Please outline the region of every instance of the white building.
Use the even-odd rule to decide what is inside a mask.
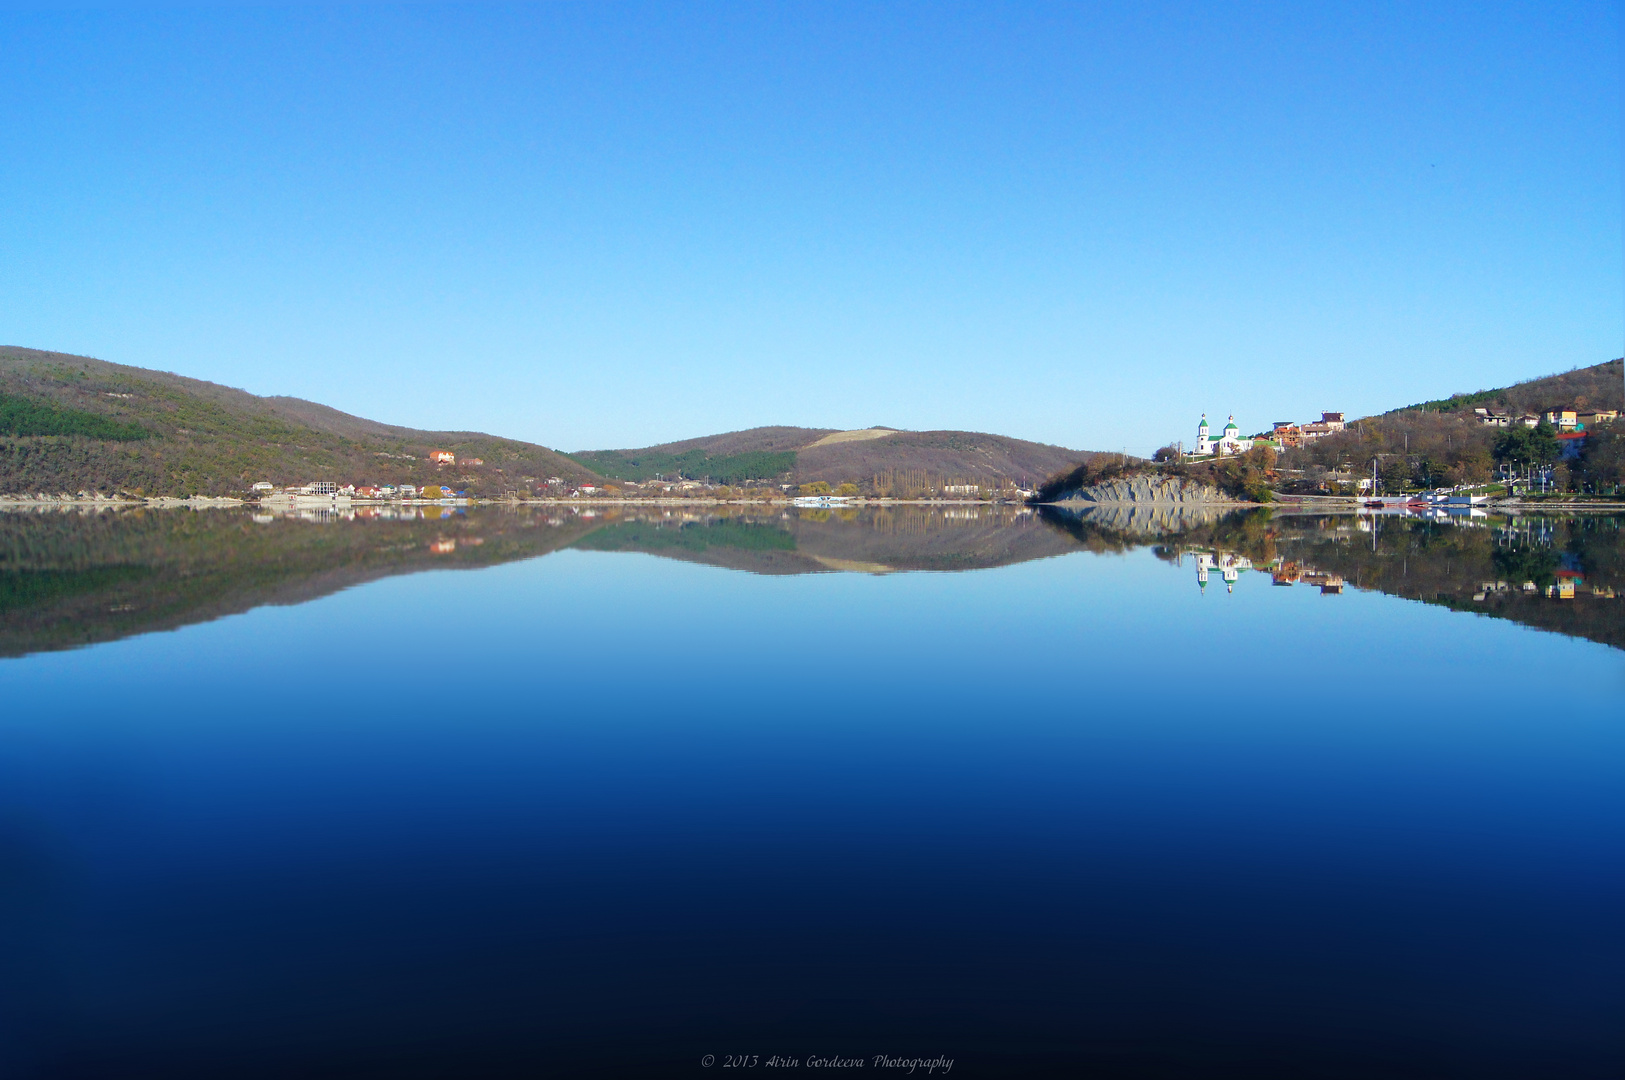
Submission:
[[[1198,429],[1196,448],[1191,453],[1192,457],[1224,456],[1240,454],[1252,448],[1253,439],[1241,437],[1239,429],[1232,414],[1227,424],[1217,439],[1211,437],[1210,426],[1204,413]]]

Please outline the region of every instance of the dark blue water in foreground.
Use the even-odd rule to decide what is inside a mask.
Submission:
[[[1363,591],[1332,597],[1246,575],[1230,596],[1144,551],[1074,555],[961,574],[761,576],[635,554],[568,551],[486,570],[393,577],[316,600],[82,649],[0,662],[0,1076],[92,1077],[725,1075],[726,1054],[811,1058],[861,1058],[875,1076],[874,1054],[953,1058],[952,1076],[1619,1077],[1625,1066],[1625,652]]]

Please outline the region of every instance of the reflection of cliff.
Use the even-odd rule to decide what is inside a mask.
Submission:
[[[302,603],[366,581],[428,569],[487,566],[543,554],[568,543],[594,524],[566,515],[550,527],[546,516],[489,511],[433,520],[343,521],[255,520],[248,512],[183,510],[80,513],[0,513],[0,656],[72,647],[201,622],[265,605]]]
[[[1188,503],[1123,501],[1096,503],[1083,502],[1054,504],[1043,509],[1055,515],[1068,515],[1081,522],[1106,530],[1146,537],[1156,537],[1186,532],[1197,527],[1214,524],[1235,510],[1234,504],[1219,504],[1194,501]]]
[[[1247,549],[1260,564],[1274,557],[1256,546],[1267,543],[1268,510],[1193,506],[1097,507],[1080,510],[1058,505],[1046,505],[1038,508],[1043,523],[1072,537],[1081,547],[1097,552],[1125,550],[1156,543],[1158,556],[1176,559],[1182,550],[1195,548],[1233,550]]]

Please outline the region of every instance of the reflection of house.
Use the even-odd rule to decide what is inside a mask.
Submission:
[[[1318,570],[1309,566],[1290,561],[1284,561],[1274,568],[1272,575],[1273,584],[1285,586],[1301,583],[1319,587],[1323,594],[1341,594],[1344,590],[1346,583],[1344,578],[1338,574]]]
[[[1211,572],[1217,570],[1227,587],[1227,592],[1232,592],[1240,572],[1253,569],[1253,565],[1247,557],[1228,553],[1212,553],[1202,552],[1196,554],[1198,587],[1205,591]]]

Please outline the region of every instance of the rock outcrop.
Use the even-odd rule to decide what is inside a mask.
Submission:
[[[1073,509],[1081,509],[1096,505],[1148,504],[1231,504],[1237,501],[1216,488],[1179,477],[1159,477],[1148,474],[1139,474],[1092,485],[1063,493],[1053,503]]]

